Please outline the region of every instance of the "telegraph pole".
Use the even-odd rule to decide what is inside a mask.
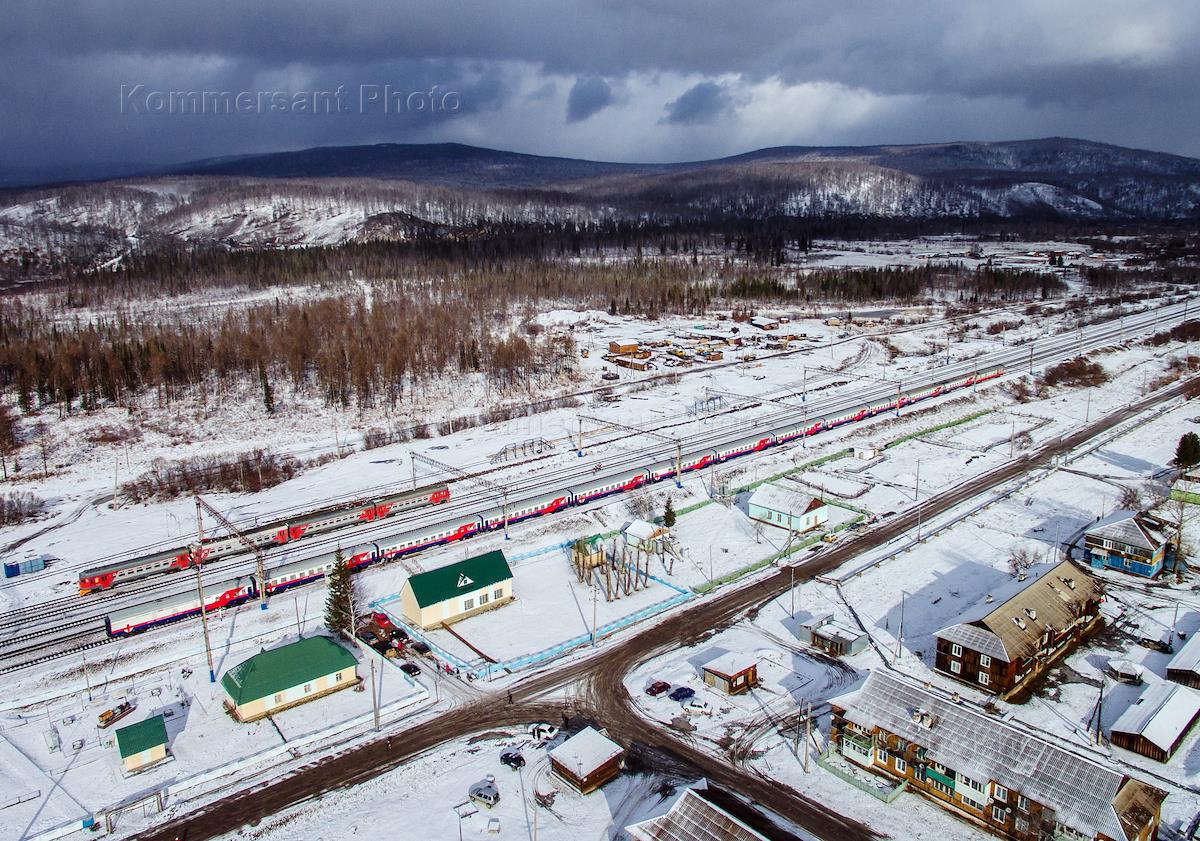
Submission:
[[[215,670],[207,622],[205,602],[201,578],[201,568],[198,562],[195,566],[196,583],[203,637],[211,683],[215,683]]]
[[[380,718],[379,699],[376,687],[375,666],[376,666],[374,656],[370,660],[371,691],[373,706],[373,717],[374,729],[377,733],[380,728]]]
[[[905,610],[906,591],[902,591],[901,612],[897,636],[896,651],[895,656],[898,661],[901,655],[901,649],[903,638],[903,630]]]
[[[811,701],[806,702],[805,725],[805,735],[803,769],[807,774],[810,770],[809,757],[809,748],[811,740],[812,726],[812,706]]]

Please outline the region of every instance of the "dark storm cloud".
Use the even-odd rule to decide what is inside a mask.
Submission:
[[[861,143],[1067,135],[1200,155],[1200,50],[1200,5],[1190,0],[1015,0],[1000,5],[943,0],[834,4],[821,0],[765,0],[747,8],[716,0],[528,0],[506,4],[460,0],[440,4],[359,0],[265,0],[252,4],[223,0],[102,0],[65,4],[11,0],[0,33],[7,74],[0,90],[0,164],[14,168],[95,161],[157,162],[322,144],[451,140],[595,157],[665,160],[740,152],[746,144]],[[352,111],[335,116],[288,113],[195,116],[121,114],[117,107],[122,83],[164,91],[305,91],[389,84],[406,95],[436,87],[461,94],[457,110]]]
[[[613,94],[610,85],[603,79],[599,77],[579,78],[572,87],[567,100],[567,122],[576,122],[584,120],[602,110],[613,102]]]
[[[663,120],[673,124],[696,124],[710,122],[731,109],[731,98],[723,86],[706,80],[691,87],[675,100],[666,105]]]

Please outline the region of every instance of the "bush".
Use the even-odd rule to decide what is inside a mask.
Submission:
[[[44,510],[45,501],[31,492],[16,491],[5,495],[0,495],[0,526],[14,525],[36,516]]]
[[[284,482],[298,474],[303,466],[294,456],[281,456],[266,450],[260,449],[231,456],[201,456],[170,462],[160,458],[155,460],[148,471],[121,487],[121,495],[126,500],[136,502],[152,499],[166,499],[212,491],[257,492]]]
[[[1071,387],[1095,386],[1100,385],[1108,381],[1109,377],[1102,366],[1083,357],[1077,357],[1074,359],[1062,362],[1046,370],[1040,378],[1040,382],[1048,387],[1054,387],[1060,385]]]

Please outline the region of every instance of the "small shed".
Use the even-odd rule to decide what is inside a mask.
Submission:
[[[768,331],[777,329],[780,322],[775,319],[763,316],[756,316],[750,319],[750,324],[762,330]]]
[[[503,551],[496,550],[411,576],[406,581],[401,590],[402,615],[413,626],[425,630],[458,621],[467,617],[509,603],[513,598],[513,576]]]
[[[801,622],[797,634],[801,641],[834,655],[845,656],[857,654],[866,649],[869,643],[867,635],[859,630],[833,620],[832,614],[823,614]]]
[[[118,729],[115,733],[117,745],[124,768],[127,773],[134,773],[145,769],[166,759],[168,755],[167,749],[168,739],[163,715],[159,714],[137,723]]]
[[[618,775],[625,752],[621,747],[599,731],[589,726],[548,752],[552,771],[571,786],[583,794],[590,793]]]
[[[828,507],[824,501],[811,495],[775,483],[765,483],[755,490],[748,502],[748,511],[750,518],[793,531],[803,532],[818,528],[828,522]]]
[[[1164,682],[1150,686],[1124,711],[1111,728],[1111,742],[1121,747],[1165,763],[1178,748],[1200,715],[1200,693],[1169,682]]]
[[[671,533],[667,527],[642,520],[633,520],[625,525],[621,531],[624,542],[632,549],[649,552],[655,552],[659,550],[662,539]]]
[[[1167,664],[1166,671],[1167,678],[1176,683],[1193,688],[1200,689],[1200,634],[1194,634],[1188,640]]]
[[[357,684],[357,660],[351,652],[327,636],[312,636],[274,649],[262,651],[233,667],[222,676],[221,682],[227,696],[225,704],[235,719],[244,722],[255,721],[277,711],[296,706]]]
[[[609,341],[609,352],[615,354],[629,354],[637,352],[639,348],[639,344],[637,340],[629,339],[618,339]]]
[[[1131,685],[1141,685],[1143,681],[1144,671],[1143,667],[1127,659],[1110,659],[1107,664],[1106,673],[1111,677],[1119,682]]]
[[[741,694],[750,690],[758,684],[757,663],[755,659],[747,655],[729,651],[701,665],[701,676],[704,683],[719,689],[729,695]]]

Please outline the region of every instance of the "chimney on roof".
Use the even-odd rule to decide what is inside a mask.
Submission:
[[[985,599],[985,603],[991,604],[994,600],[994,597],[990,594],[988,594]]]

